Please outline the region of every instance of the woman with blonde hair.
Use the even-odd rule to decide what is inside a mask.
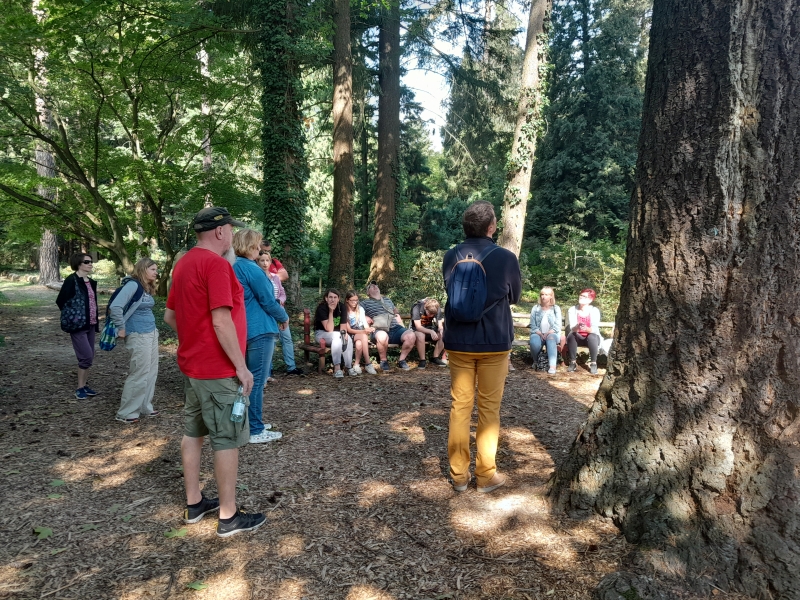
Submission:
[[[250,443],[264,443],[282,438],[282,433],[275,431],[268,431],[272,425],[263,423],[262,418],[264,384],[268,375],[279,327],[287,327],[289,318],[286,312],[276,300],[272,283],[255,261],[259,255],[262,238],[261,234],[251,229],[240,229],[233,236],[232,246],[236,256],[233,268],[237,278],[243,287],[247,326],[246,363],[254,378],[253,387],[249,397],[250,404],[248,410],[250,433]]]
[[[530,318],[530,327],[531,331],[530,340],[531,355],[533,359],[533,369],[537,368],[537,360],[544,344],[546,348],[549,368],[548,373],[552,375],[556,372],[558,346],[561,338],[562,322],[562,313],[560,308],[556,303],[554,291],[552,287],[544,287],[540,290],[539,303],[532,308]]]
[[[365,369],[369,374],[376,375],[377,373],[369,357],[369,335],[376,330],[367,323],[364,309],[360,306],[358,294],[353,290],[349,290],[345,296],[345,302],[346,318],[342,320],[342,328],[350,335],[354,345],[354,361],[352,369],[357,376],[363,372],[360,365],[362,355],[365,363]]]
[[[124,348],[130,352],[129,374],[123,387],[120,404],[115,420],[128,424],[137,422],[141,415],[155,417],[160,413],[154,409],[152,403],[158,371],[159,338],[153,311],[158,269],[156,262],[149,258],[142,258],[134,265],[132,275],[123,279],[121,289],[108,308],[108,316],[118,328],[118,337],[124,341]]]

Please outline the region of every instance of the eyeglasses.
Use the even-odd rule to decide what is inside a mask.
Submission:
[[[91,260],[84,260],[83,259],[82,264],[86,265],[93,264],[93,261]]]
[[[588,294],[580,294],[579,298],[587,298],[591,299],[591,296]]]

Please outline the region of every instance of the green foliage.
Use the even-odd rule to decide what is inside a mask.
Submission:
[[[382,290],[385,295],[391,298],[402,314],[409,312],[414,303],[423,298],[428,297],[435,297],[443,304],[446,298],[442,273],[443,251],[428,251],[417,249],[401,250],[397,263],[398,275],[395,285],[390,289]]]
[[[522,255],[520,260],[521,264],[528,266],[530,273],[526,288],[536,291],[547,285],[555,289],[558,303],[563,307],[575,303],[580,290],[590,287],[596,291],[597,297],[594,303],[601,311],[604,320],[613,320],[618,306],[624,266],[625,248],[623,244],[616,244],[604,239],[593,241],[589,240],[587,233],[572,226],[558,225],[550,227],[551,236],[547,243],[536,252],[528,252]]]
[[[538,148],[533,185],[533,198],[527,219],[526,237],[543,241],[549,237],[548,226],[555,224],[570,224],[588,233],[590,239],[622,239],[626,227],[630,195],[632,190],[640,125],[651,0],[587,0],[583,2],[556,0],[553,5],[550,50],[552,65],[547,82],[549,102],[545,109],[546,131]]]

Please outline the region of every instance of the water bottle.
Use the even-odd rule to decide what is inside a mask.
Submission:
[[[230,420],[237,423],[243,421],[246,408],[246,399],[243,392],[243,386],[239,385],[238,389],[237,396],[232,408]]]

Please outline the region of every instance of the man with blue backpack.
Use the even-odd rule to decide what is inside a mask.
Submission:
[[[456,492],[466,491],[470,481],[470,423],[475,400],[475,385],[477,380],[478,421],[476,431],[476,456],[475,475],[478,492],[487,493],[505,485],[506,477],[498,473],[495,460],[500,428],[500,407],[505,385],[509,353],[514,337],[510,305],[520,301],[521,279],[518,260],[513,253],[496,245],[492,238],[498,226],[493,207],[489,202],[480,201],[469,205],[463,216],[462,223],[466,240],[447,252],[443,261],[443,274],[448,298],[445,310],[444,346],[448,353],[451,378],[451,395],[452,401],[449,424],[448,451],[451,481]]]

